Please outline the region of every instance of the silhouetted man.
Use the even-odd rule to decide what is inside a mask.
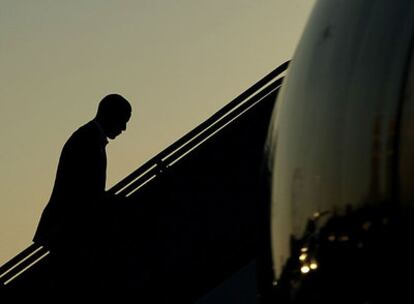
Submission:
[[[105,191],[106,171],[107,162],[105,148],[108,142],[107,138],[114,139],[125,130],[131,115],[131,107],[128,101],[118,94],[111,94],[104,97],[99,104],[96,117],[73,133],[63,147],[59,161],[54,187],[49,202],[43,212],[33,240],[50,249],[53,266],[59,279],[73,280],[77,276],[87,282],[88,268],[93,268],[94,248],[100,238],[99,236],[105,233],[105,211],[106,205],[109,200]]]

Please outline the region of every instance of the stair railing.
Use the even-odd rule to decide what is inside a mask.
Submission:
[[[278,90],[282,84],[283,78],[283,74],[287,69],[290,61],[287,61],[274,70],[241,94],[217,112],[204,122],[148,161],[108,190],[108,193],[124,197],[128,197],[154,178],[167,170],[190,152],[195,149],[212,136],[253,107],[270,94]],[[49,252],[46,248],[38,244],[34,243],[0,267],[0,289],[8,284],[29,269],[48,256]]]

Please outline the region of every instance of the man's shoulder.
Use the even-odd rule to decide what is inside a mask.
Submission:
[[[76,144],[74,145],[82,144],[80,145],[97,144],[99,141],[99,131],[93,121],[90,121],[77,129],[69,138],[66,144],[69,145]]]
[[[99,131],[94,121],[90,121],[85,124],[77,129],[73,134],[74,135],[83,136],[81,135],[88,136],[86,135],[93,136],[98,136],[99,132],[98,134]]]

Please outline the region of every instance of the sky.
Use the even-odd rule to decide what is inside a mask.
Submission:
[[[156,154],[209,117],[235,97],[286,60],[291,59],[315,0],[90,0],[86,1],[40,0],[0,0],[0,194],[0,266],[30,244],[42,211],[49,199],[62,146],[73,131],[94,117],[99,100],[108,93],[119,93],[129,100],[133,108],[133,114],[126,132],[108,144],[107,189]]]

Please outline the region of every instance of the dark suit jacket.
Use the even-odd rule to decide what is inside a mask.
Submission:
[[[59,161],[54,187],[49,201],[43,212],[36,232],[33,241],[51,248],[65,244],[80,244],[88,242],[95,232],[100,207],[99,204],[103,201],[105,194],[106,166],[106,155],[105,148],[107,141],[95,121],[91,121],[78,129],[68,140],[63,147]]]

